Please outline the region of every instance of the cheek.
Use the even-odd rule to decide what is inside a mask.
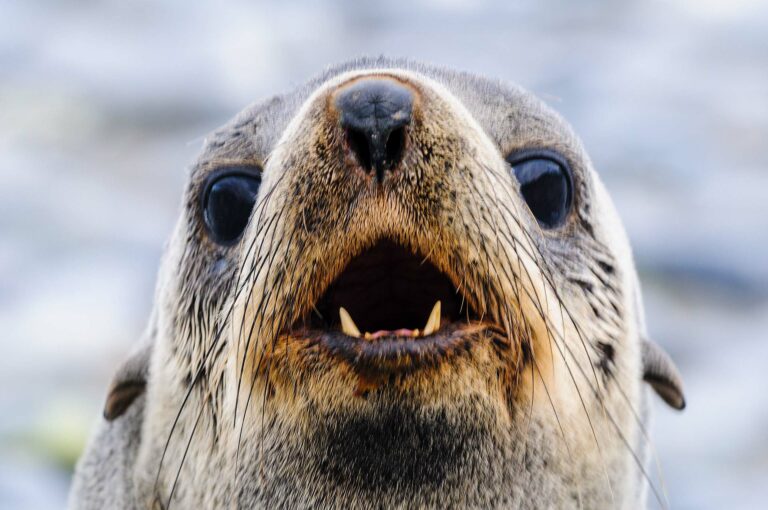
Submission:
[[[178,292],[175,298],[175,302],[169,305],[179,309],[179,314],[188,316],[190,320],[199,320],[204,316],[208,317],[206,322],[212,322],[220,314],[223,304],[227,300],[236,276],[238,265],[236,260],[237,252],[236,248],[223,249],[208,243],[199,244],[191,243],[185,251],[185,255],[177,266],[173,276],[177,279],[176,286]]]

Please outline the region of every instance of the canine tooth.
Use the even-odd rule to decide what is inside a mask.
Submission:
[[[435,304],[431,312],[427,322],[423,330],[422,335],[426,336],[430,335],[436,331],[440,328],[441,310],[441,303],[438,299]]]
[[[411,337],[417,337],[421,336],[419,329],[416,329],[411,332]]]
[[[342,330],[347,335],[358,338],[362,335],[361,334],[348,312],[341,306],[339,309],[339,314],[341,322]]]

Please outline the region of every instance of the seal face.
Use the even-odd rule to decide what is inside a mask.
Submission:
[[[254,507],[374,507],[639,508],[647,496],[644,376],[672,405],[683,406],[679,380],[667,356],[643,340],[644,320],[629,247],[613,207],[576,136],[559,116],[522,89],[477,77],[404,61],[358,60],[330,70],[294,92],[254,105],[212,136],[192,170],[182,213],[161,268],[155,309],[144,346],[117,375],[101,427],[77,470],[72,506],[185,508]],[[118,443],[119,460],[105,460],[99,451]],[[102,487],[122,486],[122,498],[107,498]],[[110,462],[119,466],[101,475]]]

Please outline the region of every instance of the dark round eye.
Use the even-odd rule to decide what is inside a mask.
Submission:
[[[560,226],[565,222],[572,205],[572,176],[566,163],[553,155],[536,153],[513,155],[507,158],[511,165],[515,176],[520,184],[522,195],[531,211],[543,228],[553,229]]]
[[[203,213],[205,223],[211,236],[217,243],[226,245],[234,243],[241,236],[247,225],[255,202],[261,181],[260,175],[254,172],[250,172],[233,170],[229,172],[220,172],[209,180],[203,195]]]

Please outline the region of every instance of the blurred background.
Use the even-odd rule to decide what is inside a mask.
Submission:
[[[680,415],[655,402],[653,434],[673,509],[765,509],[768,496],[768,39],[768,4],[754,0],[548,1],[544,2],[399,0],[366,4],[353,0],[196,3],[177,0],[51,1],[3,0],[0,11],[0,508],[50,509],[63,507],[74,463],[100,410],[110,374],[143,329],[151,305],[155,275],[163,245],[177,214],[186,168],[201,146],[202,137],[250,103],[298,84],[330,64],[359,55],[405,56],[517,82],[548,101],[576,127],[616,203],[632,240],[644,287],[650,334],[672,354],[685,378],[689,407]]]

